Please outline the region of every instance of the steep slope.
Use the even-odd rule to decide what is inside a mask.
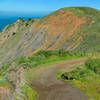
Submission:
[[[72,50],[77,52],[84,51],[100,51],[100,28],[99,30],[100,24],[100,11],[98,10],[86,7],[72,7],[68,8],[64,8],[50,14],[51,15],[46,16],[41,19],[36,20],[32,21],[23,21],[21,20],[5,28],[1,34],[0,39],[0,58],[1,64],[8,62],[10,60],[15,59],[22,56],[30,56],[42,49],[48,50],[51,49],[61,49]]]

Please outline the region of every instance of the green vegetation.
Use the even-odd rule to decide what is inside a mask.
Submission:
[[[66,12],[71,11],[77,16],[80,17],[86,16],[86,20],[87,20],[86,24],[84,26],[84,28],[83,28],[76,33],[81,33],[80,36],[84,37],[80,44],[74,51],[76,52],[85,51],[93,52],[97,51],[95,52],[100,52],[100,43],[99,45],[100,41],[100,33],[99,35],[100,31],[100,27],[99,29],[100,25],[100,16],[99,18],[100,14],[100,11],[96,9],[87,7],[71,7],[67,8],[63,8],[59,10],[61,10],[68,11]],[[76,39],[75,40],[76,42]]]
[[[51,15],[49,15],[44,17],[40,20],[40,24],[47,20]]]
[[[97,18],[97,13],[100,13],[99,10],[93,8],[87,7],[70,7],[66,8],[63,8],[59,10],[64,10],[68,12],[68,11],[72,11],[72,12],[76,14],[74,15],[81,16],[86,16],[84,15],[91,17],[95,17],[96,16]]]
[[[24,68],[29,68],[29,69],[34,67],[34,68],[42,64],[45,64],[56,61],[60,61],[74,59],[88,56],[88,54],[84,52],[79,53],[75,53],[70,51],[66,51],[62,49],[58,50],[47,50],[49,51],[42,50],[38,52],[32,56],[27,58],[28,57],[22,57],[17,59],[10,62],[7,62],[9,63],[5,65],[0,68],[0,75],[4,75],[8,68],[12,66],[12,64],[14,64],[14,68],[16,68],[17,65],[17,67],[20,66],[24,66]]]
[[[1,67],[0,70],[0,86],[7,86],[8,84],[8,82],[6,78],[6,72],[4,72],[8,69],[8,65],[5,65]]]
[[[34,22],[34,19],[30,18],[29,17],[28,22]]]
[[[23,18],[19,17],[18,21],[19,19],[19,21],[24,22]]]
[[[14,60],[5,65],[0,67],[0,85],[2,86],[6,86],[4,85],[8,86],[12,84],[9,81],[13,75],[13,72],[17,72],[15,71],[21,68],[25,69],[26,70],[27,70],[26,74],[25,72],[26,83],[25,85],[21,87],[22,93],[23,95],[20,96],[26,100],[36,100],[37,98],[37,94],[35,90],[34,90],[32,85],[31,87],[31,79],[32,81],[31,77],[28,77],[27,74],[31,76],[33,74],[30,74],[27,72],[31,70],[31,69],[33,70],[35,68],[39,67],[41,65],[46,64],[50,64],[56,62],[64,61],[66,60],[75,59],[83,57],[85,57],[89,54],[83,53],[85,52],[79,53],[74,53],[70,51],[66,51],[62,49],[60,50],[47,50],[49,51],[42,50],[38,52],[32,56],[27,58],[28,57],[22,57]],[[15,86],[13,83],[12,86],[13,84],[13,88],[15,88]]]
[[[89,69],[96,73],[96,74],[100,74],[100,59],[88,59],[88,60],[85,64],[87,68],[88,69]]]
[[[99,18],[100,14],[100,11],[92,8],[78,7],[80,8],[77,7],[72,9],[77,9],[81,12],[83,12],[78,14],[79,15],[80,14],[82,16],[87,16],[87,22],[84,27],[83,29],[79,30],[79,31],[84,38],[83,41],[81,41],[80,45],[74,50],[77,52],[84,51],[88,51],[91,52],[89,51],[96,52],[94,51],[99,52],[100,52],[100,43],[99,45],[100,41],[100,33],[99,35],[100,31],[100,28],[99,30],[100,24],[100,16]],[[89,35],[86,35],[87,34]]]
[[[18,59],[14,60],[10,62],[6,65],[2,66],[0,69],[0,85],[3,86],[8,86],[10,84],[8,80],[11,74],[11,71],[10,73],[9,68],[14,69],[19,68],[17,67],[22,67],[28,71],[37,67],[43,64],[49,64],[53,62],[57,62],[66,60],[75,59],[88,56],[89,55],[85,52],[77,53],[70,51],[66,51],[62,49],[60,50],[47,50],[49,51],[42,50],[38,52],[32,56],[27,58],[28,57],[22,57]],[[94,100],[99,100],[98,97],[99,99],[98,91],[100,83],[99,70],[100,63],[99,62],[100,59],[90,59],[85,63],[84,67],[73,70],[69,73],[65,73],[69,78],[73,78],[76,80],[72,82],[82,90],[87,93],[87,95],[91,98],[98,98]],[[37,100],[38,96],[37,92],[33,89],[33,86],[31,86],[32,77],[30,76],[33,74],[28,73],[25,74],[26,82],[26,84],[22,86],[21,85],[21,90],[23,95],[21,97],[25,100]],[[61,79],[62,72],[59,72],[56,74],[58,79]],[[94,85],[95,87],[92,86]],[[28,76],[26,75],[28,74]]]
[[[75,69],[70,72],[67,72],[63,74],[69,78],[72,78],[76,80],[72,81],[70,82],[73,83],[88,95],[89,99],[90,100],[100,100],[100,60],[99,58],[93,59],[91,59],[89,58],[84,65],[82,65]],[[59,72],[56,74],[58,79],[61,79],[62,72]]]
[[[37,100],[38,97],[37,92],[32,89],[29,85],[26,84],[22,86],[21,89],[23,94],[25,95],[24,100]]]
[[[0,78],[0,86],[7,86],[8,84],[7,80],[4,78]]]
[[[46,64],[51,62],[67,60],[79,58],[88,56],[89,55],[84,52],[78,53],[74,53],[70,51],[66,51],[62,49],[60,50],[47,50],[49,51],[42,50],[38,52],[34,55],[28,58],[24,57],[21,58],[17,60],[18,65],[24,65],[24,67],[31,68],[36,67],[42,64]]]

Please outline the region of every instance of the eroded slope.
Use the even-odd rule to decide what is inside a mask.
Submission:
[[[30,56],[42,49],[46,50],[51,49],[59,49],[74,50],[80,52],[78,51],[94,50],[98,50],[99,52],[99,43],[100,39],[99,28],[99,17],[96,17],[100,15],[100,11],[91,8],[79,7],[73,7],[71,8],[64,8],[57,11],[41,19],[29,22],[28,21],[25,25],[25,22],[19,22],[15,23],[10,29],[9,27],[3,30],[1,37],[0,48],[1,48],[0,53],[0,59],[2,63],[2,64],[7,62],[10,60],[15,59],[22,56]],[[20,26],[18,26],[19,24],[16,23],[21,23],[20,24]],[[91,41],[93,42],[91,45]],[[6,38],[5,36],[6,33]],[[9,36],[12,35],[11,37]],[[15,34],[16,32],[16,36]]]

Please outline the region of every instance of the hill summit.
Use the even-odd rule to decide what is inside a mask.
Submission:
[[[99,10],[87,7],[71,7],[67,8],[63,8],[52,13],[40,19],[32,19],[26,20],[26,21],[21,19],[14,23],[10,25],[7,25],[1,33],[0,38],[0,61],[2,65],[10,60],[18,58],[22,56],[24,56],[28,57],[40,50],[62,49],[69,50],[76,52],[84,52],[82,51],[92,52],[97,51],[95,52],[100,52],[100,12]]]

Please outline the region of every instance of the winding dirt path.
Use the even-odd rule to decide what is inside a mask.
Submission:
[[[79,59],[77,60],[70,60],[63,63],[61,63],[55,66],[49,68],[44,71],[41,72],[40,69],[36,69],[38,70],[34,71],[38,73],[38,77],[37,79],[33,79],[32,82],[32,86],[34,86],[39,95],[39,100],[87,100],[87,99],[86,95],[77,88],[72,85],[69,84],[59,80],[57,80],[56,75],[55,73],[57,73],[55,72],[71,64],[81,63],[81,62],[83,63],[87,60],[85,59]]]

